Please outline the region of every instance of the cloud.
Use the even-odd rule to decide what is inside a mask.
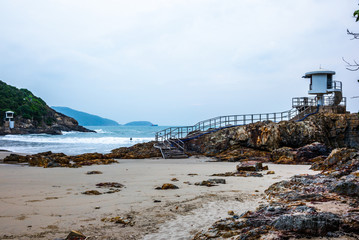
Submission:
[[[347,28],[358,29],[351,16],[356,6],[353,1],[319,0],[290,1],[286,0],[269,1],[265,0],[191,1],[187,0],[161,1],[138,0],[132,1],[49,1],[41,0],[33,2],[0,0],[0,21],[8,24],[0,24],[0,56],[0,79],[16,86],[28,88],[52,105],[62,105],[115,119],[120,122],[142,119],[168,125],[175,124],[192,124],[205,118],[225,114],[239,114],[248,112],[275,111],[288,110],[291,106],[291,97],[307,95],[307,82],[300,78],[306,72],[321,66],[337,71],[338,78],[343,81],[344,95],[353,96],[357,89],[356,76],[346,71],[341,56],[352,60],[358,56],[355,52],[358,42],[350,41],[345,32]],[[350,109],[357,112],[355,103],[349,101]]]

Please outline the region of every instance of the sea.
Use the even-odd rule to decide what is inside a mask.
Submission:
[[[93,133],[87,133],[71,131],[72,132],[62,132],[62,135],[37,134],[21,135],[10,135],[0,136],[0,149],[14,152],[32,154],[49,151],[56,153],[64,153],[67,155],[75,155],[85,153],[91,153],[95,152],[102,153],[109,153],[113,149],[121,147],[128,147],[138,143],[148,142],[154,140],[156,132],[169,127],[165,126],[126,126],[86,126],[86,128],[96,131]]]

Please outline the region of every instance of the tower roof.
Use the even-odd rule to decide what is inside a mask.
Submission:
[[[333,71],[322,69],[318,69],[320,70],[317,70],[305,73],[306,74],[302,77],[305,78],[309,78],[313,75],[320,75],[325,74],[330,75],[334,75],[336,74],[335,71]]]

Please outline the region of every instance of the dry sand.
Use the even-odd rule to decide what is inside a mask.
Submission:
[[[208,228],[214,221],[228,216],[227,212],[231,210],[239,214],[247,210],[254,209],[263,201],[263,192],[271,184],[296,174],[315,173],[309,170],[309,166],[297,165],[298,166],[269,164],[269,170],[274,170],[276,174],[262,177],[210,177],[211,174],[234,171],[237,163],[219,162],[210,162],[205,158],[192,158],[177,160],[150,159],[138,160],[119,160],[120,163],[111,165],[91,166],[74,169],[68,168],[43,168],[4,164],[0,164],[0,239],[48,239],[65,238],[71,230],[81,231],[91,239],[190,239],[191,235],[197,231]],[[98,190],[104,193],[105,189],[98,189],[95,185],[101,182],[118,182],[126,185],[120,192],[95,196],[80,194],[87,190]],[[114,223],[101,221],[102,217],[132,217],[135,226],[124,226]],[[183,182],[196,183],[211,178],[225,178],[227,183],[212,187],[190,185]],[[178,190],[155,190],[154,188],[164,183],[172,183],[178,186]],[[99,175],[87,175],[86,171],[98,170],[104,173]],[[171,178],[177,178],[179,182],[171,182]],[[199,174],[194,176],[187,175],[191,173]],[[158,199],[162,202],[153,202]]]

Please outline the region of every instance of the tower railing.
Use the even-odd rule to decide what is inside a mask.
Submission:
[[[297,98],[292,98],[292,107],[295,108],[305,107],[310,106],[314,107],[318,105],[318,101],[317,97],[310,98],[308,97],[295,97]],[[331,96],[324,96],[324,106],[331,106],[335,105],[335,96],[333,95],[329,95]],[[342,106],[346,106],[346,97],[342,97],[342,98],[339,104],[336,104]]]
[[[330,87],[329,89],[328,87],[328,90],[341,91],[342,91],[342,82],[340,81],[332,81],[332,83]]]
[[[163,130],[156,133],[155,140],[162,142],[169,139],[182,139],[189,138],[193,136],[197,135],[202,132],[210,131],[214,129],[244,125],[261,121],[271,121],[273,122],[288,121],[292,119],[302,112],[295,108],[288,111],[274,113],[254,114],[232,115],[225,116],[221,116],[198,122],[198,123],[192,126],[175,127],[171,127]]]

